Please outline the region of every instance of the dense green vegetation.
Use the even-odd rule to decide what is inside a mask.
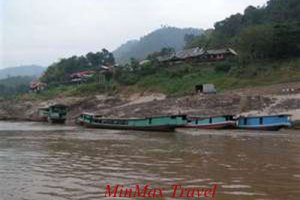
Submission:
[[[246,66],[247,70],[239,65],[236,61],[225,61],[217,63],[189,63],[173,66],[163,66],[157,63],[149,63],[142,66],[137,65],[133,68],[134,64],[126,67],[118,67],[112,79],[108,81],[100,83],[93,81],[85,84],[77,85],[62,85],[58,87],[51,87],[46,91],[39,94],[30,94],[22,97],[22,99],[49,99],[57,97],[74,96],[86,96],[104,93],[109,94],[113,94],[121,92],[141,92],[145,91],[152,92],[162,92],[168,95],[183,95],[193,93],[195,85],[205,83],[214,83],[219,91],[246,87],[259,86],[298,81],[300,81],[300,59],[289,59],[291,60],[273,61],[267,60],[254,62]]]
[[[11,97],[17,94],[23,94],[28,92],[29,88],[29,84],[33,79],[34,81],[35,77],[29,76],[17,76],[13,77],[9,77],[5,79],[1,79],[0,82],[0,97]]]
[[[236,14],[229,17],[222,21],[215,23],[215,30],[209,30],[201,36],[194,38],[187,43],[187,48],[192,47],[199,46],[207,48],[212,48],[231,47],[235,49],[239,52],[241,62],[251,62],[255,60],[270,59],[283,59],[300,56],[300,4],[299,0],[271,0],[263,7],[257,7],[250,6],[245,9],[244,14]]]
[[[115,64],[114,55],[105,49],[101,49],[103,51],[94,53],[90,52],[84,56],[73,56],[69,58],[64,58],[57,62],[50,65],[44,75],[42,76],[41,81],[51,85],[51,84],[55,85],[56,84],[62,84],[67,82],[70,81],[70,75],[73,73],[81,71],[90,70],[99,70],[102,65],[110,66]]]
[[[254,62],[245,66],[242,66],[234,60],[230,60],[217,63],[189,63],[173,66],[165,66],[149,64],[149,66],[146,65],[125,76],[123,72],[121,77],[116,77],[116,82],[132,86],[140,91],[151,91],[162,92],[169,95],[181,95],[193,93],[196,84],[213,83],[217,86],[218,91],[246,87],[267,85],[286,82],[300,81],[300,59],[289,59],[291,60],[274,61],[266,60]]]

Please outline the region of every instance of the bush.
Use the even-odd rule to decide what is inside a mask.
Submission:
[[[228,62],[224,62],[216,64],[215,71],[218,72],[223,72],[228,73],[230,70],[232,65]]]

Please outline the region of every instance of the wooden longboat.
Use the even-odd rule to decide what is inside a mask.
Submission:
[[[207,129],[226,129],[235,128],[236,126],[236,121],[234,120],[234,116],[229,115],[225,115],[223,116],[205,117],[188,117],[188,122],[186,126],[184,127],[188,128]]]
[[[128,130],[151,131],[158,131],[171,132],[175,130],[175,128],[182,127],[186,125],[187,121],[187,117],[184,115],[180,115],[162,116],[145,118],[127,119],[121,119],[105,118],[104,117],[85,113],[80,115],[78,119],[76,120],[77,124],[83,125],[83,126],[88,128],[111,129]]]
[[[276,115],[258,116],[254,116],[246,117],[242,116],[237,119],[237,127],[241,129],[245,129],[262,130],[276,131],[281,129],[284,128],[288,128],[292,126],[291,115],[281,114],[283,115]]]
[[[45,108],[39,108],[38,111],[38,121],[47,122],[49,113],[49,108],[47,107]]]
[[[296,120],[294,121],[293,122],[293,129],[300,129],[300,120]]]

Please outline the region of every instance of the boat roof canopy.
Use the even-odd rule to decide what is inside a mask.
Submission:
[[[95,115],[91,113],[83,113],[81,114],[94,115],[92,116],[97,117],[104,120],[141,120],[150,119],[161,118],[168,117],[173,118],[180,117],[185,118],[188,116],[184,115],[171,115],[167,116],[169,115],[161,116],[146,117],[142,118],[109,118],[111,117],[105,118],[101,115]]]
[[[215,116],[210,116],[204,117],[190,116],[187,118],[192,119],[207,119],[211,118],[224,117],[230,117],[234,118],[236,116],[232,115],[217,115]]]
[[[275,115],[264,115],[250,116],[240,116],[237,118],[254,118],[269,117],[284,117],[293,116],[290,114],[277,114],[279,115],[273,114]]]

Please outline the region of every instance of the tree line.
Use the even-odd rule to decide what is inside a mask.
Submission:
[[[107,50],[103,48],[101,52],[95,52],[97,53],[90,52],[83,56],[73,56],[69,58],[64,58],[56,62],[49,66],[47,70],[41,78],[41,81],[49,84],[50,83],[60,83],[69,81],[70,77],[69,78],[70,74],[81,71],[90,70],[99,70],[102,65],[108,66],[113,65],[115,64],[115,60],[113,54]]]
[[[207,49],[216,48],[232,47],[238,52],[240,60],[244,63],[265,59],[282,59],[300,56],[300,0],[269,0],[266,5],[259,7],[248,6],[245,10],[243,14],[236,14],[216,23],[214,29],[206,30],[204,34],[197,36],[191,34],[187,34],[184,39],[186,43],[186,48],[197,47],[202,47]],[[73,56],[69,58],[64,58],[57,62],[50,65],[40,81],[47,83],[61,83],[69,81],[71,73],[86,70],[98,70],[101,65],[115,65],[114,55],[105,49],[101,49],[103,51],[94,53],[90,52],[84,56]],[[147,75],[155,73],[163,66],[155,60],[159,56],[169,55],[175,52],[175,49],[167,47],[158,52],[154,52],[147,57],[151,62],[144,65],[140,65],[138,60],[132,58],[130,63],[116,68],[114,71],[113,79],[120,84],[134,84]],[[222,71],[229,71],[229,64],[217,68]]]
[[[214,29],[208,30],[202,35],[194,38],[189,38],[186,47],[188,48],[198,46],[209,48],[215,48],[230,47],[235,48],[239,52],[241,60],[246,61],[250,61],[262,59],[278,59],[296,57],[300,55],[300,0],[269,0],[265,6],[259,7],[250,6],[245,9],[244,14],[237,13],[239,14],[232,15],[224,20],[215,23]]]
[[[19,94],[27,93],[29,89],[29,85],[31,81],[35,79],[37,77],[25,76],[16,76],[14,77],[9,77],[5,79],[1,79],[0,82],[0,96],[3,97],[8,97],[13,96]]]

